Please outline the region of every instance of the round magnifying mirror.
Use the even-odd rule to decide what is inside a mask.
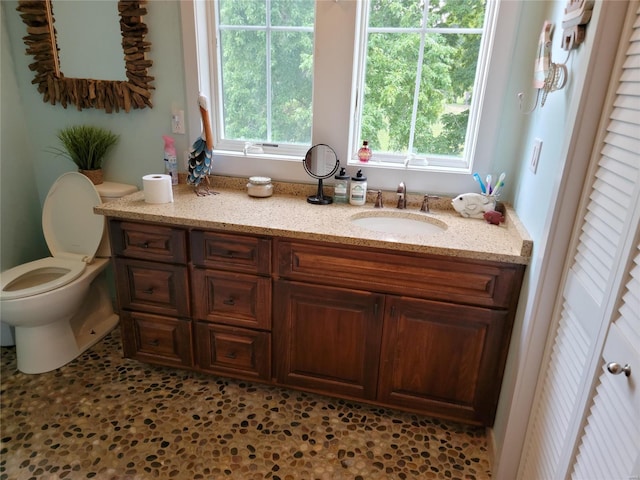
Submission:
[[[335,152],[331,147],[325,144],[318,144],[311,147],[307,152],[303,161],[304,168],[311,177],[318,179],[318,189],[316,195],[309,196],[307,199],[308,203],[325,205],[333,203],[333,197],[323,195],[323,179],[333,176],[339,167],[339,161]]]

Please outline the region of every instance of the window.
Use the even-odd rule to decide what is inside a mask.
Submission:
[[[214,18],[217,42],[215,59],[217,95],[214,104],[218,148],[232,150],[242,150],[246,142],[254,143],[265,151],[283,151],[304,153],[311,143],[313,56],[314,0],[221,0],[215,3]]]
[[[429,166],[469,168],[474,150],[483,87],[486,80],[487,42],[482,40],[492,33],[486,28],[493,13],[495,2],[487,4],[486,0],[371,0],[362,15],[362,32],[357,83],[359,87],[357,115],[354,128],[357,133],[352,149],[354,155],[363,140],[367,140],[378,161],[388,163],[403,163],[410,167]]]
[[[313,0],[283,2],[272,0],[191,0],[181,2],[187,120],[190,138],[196,138],[202,130],[196,101],[198,92],[210,93],[215,134],[215,169],[221,175],[250,176],[259,172],[281,181],[305,182],[310,179],[298,164],[311,143],[327,143],[334,148],[342,164],[351,163],[350,171],[357,166],[357,151],[363,140],[369,140],[374,147],[374,156],[365,169],[369,184],[374,188],[395,189],[399,181],[408,180],[406,171],[411,169],[410,190],[437,193],[463,192],[475,185],[467,173],[509,170],[513,155],[513,139],[518,137],[523,118],[508,91],[510,74],[515,75],[516,89],[530,79],[528,68],[532,62],[514,57],[521,22],[522,2],[490,0],[473,2],[473,16],[460,11],[473,0],[417,0],[412,3],[413,26],[405,26],[397,14],[395,23],[386,20],[387,10],[409,8],[406,0],[336,1]],[[370,36],[399,38],[425,44],[421,62],[418,49],[413,56],[415,62],[407,71],[409,89],[397,101],[406,111],[403,135],[392,141],[390,128],[387,141],[384,130],[377,130],[367,117],[379,115],[374,97],[361,87],[368,72],[382,77],[388,65],[372,69],[367,63],[367,41]],[[285,75],[308,81],[314,98],[306,114],[298,108],[300,104],[285,101],[302,101],[303,96],[278,88],[282,71],[275,45],[280,45],[279,34],[299,52],[297,66],[284,68]],[[429,86],[425,91],[438,98],[437,113],[431,114],[430,97],[422,98],[419,93],[414,107],[416,77],[421,88],[429,79],[451,87],[447,94]],[[250,122],[236,116],[237,125],[225,127],[223,115],[237,115],[238,111],[255,119],[257,134],[243,130]],[[264,147],[265,155],[243,154],[244,141],[279,144],[277,148]],[[280,120],[304,127],[307,137],[286,136]],[[233,69],[223,55],[227,46],[233,46],[243,68]],[[446,122],[457,126],[453,131],[467,133],[463,143],[460,136],[441,137]],[[255,57],[244,55],[240,42],[255,40]],[[240,15],[239,7],[247,4],[262,10],[251,17]],[[436,67],[445,71],[446,79],[427,77]],[[476,51],[474,59],[451,60],[463,52]],[[465,123],[456,123],[457,117],[445,115],[467,110]],[[232,107],[216,100],[224,93],[235,103]],[[472,87],[464,75],[475,69],[475,80]],[[244,90],[225,90],[233,79]],[[427,49],[432,43],[434,48],[446,51],[446,57]],[[429,139],[439,148],[422,148]],[[454,154],[442,145],[459,147]],[[433,59],[442,60],[441,65],[425,63]],[[398,28],[414,28],[415,32],[401,32]],[[302,51],[303,40],[312,50]],[[271,131],[266,124],[271,110]],[[459,41],[467,50],[455,49]],[[222,71],[217,66],[218,58],[222,59]],[[415,127],[410,128],[415,110]],[[382,29],[368,33],[370,20],[372,29]],[[284,103],[277,97],[284,92]],[[268,52],[276,55],[267,61]]]

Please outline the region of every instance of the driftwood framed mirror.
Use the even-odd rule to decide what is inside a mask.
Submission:
[[[17,9],[27,27],[27,34],[23,39],[27,47],[26,53],[33,56],[34,62],[28,66],[35,73],[32,82],[43,96],[43,101],[54,105],[58,103],[65,108],[69,105],[75,105],[78,110],[89,108],[103,109],[108,113],[123,110],[128,113],[131,109],[152,108],[151,93],[154,77],[148,75],[148,68],[152,66],[152,61],[146,58],[146,52],[150,51],[151,43],[144,40],[148,30],[141,17],[147,13],[145,6],[147,0],[119,0],[117,4],[122,42],[122,46],[127,80],[106,80],[87,78],[67,78],[60,69],[59,50],[55,26],[54,7],[52,0],[20,0]]]

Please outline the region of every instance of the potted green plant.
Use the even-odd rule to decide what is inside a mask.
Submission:
[[[100,127],[81,125],[79,126],[72,126],[63,129],[56,135],[62,146],[54,148],[53,152],[71,159],[77,166],[80,172],[90,178],[95,185],[99,184],[103,182],[102,168],[104,157],[111,147],[117,143],[120,136]]]

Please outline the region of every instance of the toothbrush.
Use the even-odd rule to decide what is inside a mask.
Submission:
[[[498,194],[499,190],[503,185],[504,187],[504,180],[506,176],[506,175],[503,171],[500,175],[498,180],[493,191],[493,195],[495,196]]]
[[[482,181],[478,173],[474,173],[473,176],[474,179],[479,183],[481,190],[482,194],[486,194],[486,190],[485,186]]]
[[[491,195],[492,191],[493,191],[491,185],[492,179],[492,175],[490,174],[489,173],[486,177],[486,190],[488,195]]]

